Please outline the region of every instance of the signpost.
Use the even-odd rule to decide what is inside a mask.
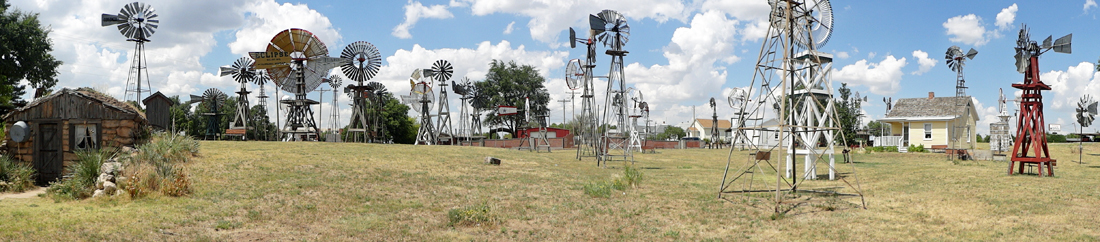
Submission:
[[[266,69],[281,65],[285,65],[291,62],[290,52],[249,52],[250,57],[256,61],[254,65],[254,69]]]
[[[518,111],[517,107],[511,106],[499,106],[496,110],[496,112],[497,116],[501,116],[514,115],[518,113]]]

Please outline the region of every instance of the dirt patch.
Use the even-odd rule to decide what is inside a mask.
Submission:
[[[37,188],[23,192],[24,193],[8,193],[0,194],[0,200],[2,200],[8,198],[33,198],[38,197],[39,194],[44,194],[47,188],[43,187],[37,187]]]

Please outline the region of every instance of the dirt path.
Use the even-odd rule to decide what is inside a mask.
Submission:
[[[0,194],[0,200],[2,200],[8,198],[33,198],[38,197],[39,194],[41,194],[45,193],[46,189],[45,187],[38,187],[34,189],[26,191],[22,193],[8,193]]]

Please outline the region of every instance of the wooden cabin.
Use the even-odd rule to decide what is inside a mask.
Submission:
[[[15,143],[10,137],[6,138],[8,152],[14,159],[32,164],[37,172],[36,184],[43,185],[61,178],[66,167],[71,166],[76,160],[75,151],[83,149],[98,149],[104,147],[113,147],[132,146],[147,124],[145,114],[134,106],[93,90],[84,88],[74,90],[66,88],[36,100],[6,115],[3,119],[7,128],[18,121],[24,121],[29,127],[28,139],[23,142]]]

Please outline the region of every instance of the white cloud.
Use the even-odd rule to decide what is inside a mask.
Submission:
[[[1096,4],[1095,0],[1086,0],[1086,1],[1083,7],[1083,11],[1086,11],[1086,13],[1089,9],[1097,7],[1097,2]]]
[[[919,67],[918,71],[913,72],[910,74],[916,75],[920,75],[927,72],[936,65],[937,61],[928,57],[928,53],[920,50],[917,50],[912,53],[913,57],[918,61]]]
[[[409,0],[408,4],[404,6],[405,12],[405,20],[394,28],[391,34],[396,37],[404,39],[413,38],[409,31],[420,19],[424,18],[445,19],[452,18],[453,14],[448,10],[448,6],[440,5],[433,5],[429,7],[425,6],[418,1]],[[461,6],[461,3],[451,1],[450,6]]]
[[[904,73],[900,70],[908,64],[905,58],[897,59],[893,55],[888,55],[884,60],[878,63],[870,63],[865,59],[844,67],[838,70],[833,70],[832,79],[837,82],[846,82],[853,86],[867,86],[872,93],[880,95],[890,95],[895,93],[900,90],[900,82]]]
[[[291,28],[299,28],[308,30],[319,38],[323,42],[331,44],[338,43],[342,38],[338,30],[334,28],[327,17],[303,4],[296,5],[285,3],[280,5],[272,0],[266,0],[251,4],[248,8],[249,16],[244,26],[235,33],[236,40],[227,44],[232,53],[244,56],[248,52],[264,50],[272,37],[284,30]]]
[[[456,0],[462,4],[469,5],[473,16],[483,16],[498,13],[512,14],[529,17],[531,19],[527,24],[528,29],[535,40],[545,43],[562,43],[557,35],[572,25],[587,26],[587,15],[597,13],[605,9],[613,9],[624,15],[629,20],[638,20],[646,18],[650,18],[662,23],[672,19],[686,21],[689,11],[682,1],[674,0],[622,0],[595,2],[591,1],[568,1],[546,0],[518,1],[492,0]]]
[[[1085,94],[1090,94],[1097,98],[1096,93],[1100,93],[1100,73],[1095,71],[1095,64],[1088,62],[1082,62],[1077,65],[1068,67],[1066,70],[1057,70],[1049,71],[1040,75],[1040,79],[1051,87],[1054,95],[1046,95],[1050,109],[1065,112],[1072,113],[1079,98]]]
[[[1015,19],[1018,8],[1015,3],[1010,6],[1004,9],[996,15],[996,20],[995,24],[998,28],[1003,29],[1007,29],[1013,27],[1012,25]]]
[[[978,46],[983,45],[989,41],[986,35],[986,30],[983,25],[982,27],[981,18],[973,14],[968,15],[952,17],[942,24],[945,29],[946,27],[946,34],[953,37],[949,38],[953,42],[958,42]]]
[[[506,35],[510,34],[513,32],[514,28],[515,21],[513,21],[507,25],[503,33]]]
[[[840,52],[835,52],[835,57],[838,59],[846,59],[850,57],[849,53],[844,51],[838,51]]]
[[[875,58],[877,54],[875,53],[877,52],[869,52],[868,55],[867,59],[871,59]]]

